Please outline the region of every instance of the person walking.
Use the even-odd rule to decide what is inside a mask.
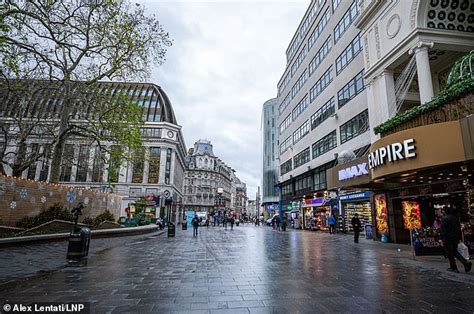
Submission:
[[[351,223],[353,228],[354,234],[354,243],[358,243],[360,230],[361,228],[361,222],[359,218],[358,217],[358,213],[355,213],[353,218],[351,219]]]
[[[194,215],[196,216],[192,219],[191,223],[193,227],[193,237],[197,237],[198,233],[199,221],[199,219],[197,215]]]
[[[227,216],[225,215],[224,214],[222,222],[225,229],[226,231],[227,229]]]
[[[335,233],[335,228],[336,220],[333,214],[331,213],[328,219],[329,229],[329,233],[331,234]]]
[[[446,208],[445,211],[446,215],[442,218],[441,222],[440,231],[443,243],[447,257],[450,263],[450,268],[446,269],[452,272],[459,273],[459,271],[456,264],[455,257],[464,265],[465,272],[469,272],[472,267],[472,262],[468,261],[458,252],[457,247],[461,240],[461,228],[459,220],[453,213],[452,208]]]
[[[280,227],[281,219],[280,221],[280,217],[278,214],[275,218],[276,231],[280,231],[281,230]]]
[[[234,222],[235,224],[235,219],[233,216],[230,218],[231,231],[233,230]]]
[[[214,217],[214,227],[216,226],[216,222],[218,224],[219,217],[217,212],[216,214],[215,212]]]

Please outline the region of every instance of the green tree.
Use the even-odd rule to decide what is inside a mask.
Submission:
[[[171,44],[168,33],[163,30],[156,17],[146,15],[143,6],[124,0],[97,0],[93,1],[63,0],[5,0],[0,17],[0,23],[9,27],[2,27],[0,48],[1,74],[8,80],[40,79],[54,83],[55,97],[60,99],[60,110],[54,131],[50,182],[59,182],[61,164],[66,141],[76,136],[89,138],[105,149],[104,139],[126,147],[120,152],[129,153],[141,146],[140,126],[143,122],[141,108],[130,100],[125,93],[112,97],[107,91],[95,88],[98,81],[142,80],[147,77],[153,65],[160,64],[164,61],[166,50]],[[97,116],[88,123],[75,119],[76,108],[85,104],[93,106]]]

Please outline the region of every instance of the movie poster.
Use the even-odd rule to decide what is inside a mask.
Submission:
[[[383,234],[388,235],[389,231],[388,222],[387,205],[386,198],[385,194],[378,194],[374,196],[376,213],[376,226],[377,238],[381,238]]]
[[[402,203],[403,213],[404,225],[405,229],[409,229],[410,230],[416,228],[421,228],[420,207],[418,202],[412,201],[403,201]]]

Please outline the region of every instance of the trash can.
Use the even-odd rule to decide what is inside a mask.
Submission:
[[[366,224],[365,227],[365,235],[366,239],[372,239],[373,237],[373,232],[372,234],[373,226],[372,224]]]
[[[85,258],[88,254],[91,236],[91,232],[89,228],[83,227],[79,229],[77,229],[70,233],[69,242],[68,246],[67,259],[72,260],[79,260]]]
[[[168,237],[175,237],[175,232],[176,232],[174,223],[170,222],[168,224]]]
[[[187,222],[183,222],[182,225],[182,230],[187,230]]]

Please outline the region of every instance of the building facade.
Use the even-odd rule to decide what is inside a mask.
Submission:
[[[327,191],[326,170],[335,165],[339,155],[358,157],[366,151],[370,143],[366,85],[364,78],[364,64],[360,31],[353,25],[360,12],[358,1],[324,0],[312,0],[286,51],[287,65],[278,84],[278,116],[280,185],[283,209],[294,212],[293,219],[301,215],[303,228],[308,226],[309,220],[313,218],[321,228],[325,228],[327,214],[334,209],[336,195]]]
[[[109,91],[111,96],[124,92],[135,102],[143,107],[145,122],[142,129],[144,151],[132,161],[120,161],[112,160],[108,152],[116,148],[112,143],[101,143],[108,148],[101,151],[97,145],[82,137],[73,137],[68,139],[65,146],[60,178],[60,183],[104,191],[110,191],[123,196],[121,217],[126,215],[125,208],[130,208],[137,201],[142,197],[148,196],[154,198],[154,204],[147,209],[147,216],[175,219],[178,215],[178,210],[183,198],[182,190],[184,174],[184,168],[185,146],[181,128],[178,124],[168,97],[161,87],[150,83],[133,83],[99,82],[96,88]],[[48,181],[50,176],[51,160],[47,158],[41,158],[21,173],[23,178]],[[27,141],[27,154],[51,149],[50,138],[41,133],[30,137]],[[53,95],[43,93],[41,99],[36,99],[32,106],[39,112],[47,111],[55,117],[60,107],[49,105],[57,103]],[[94,113],[85,107],[84,110],[75,110],[75,120],[86,121],[92,118]],[[14,103],[2,107],[0,116],[4,117],[6,122],[13,111]],[[8,150],[18,150],[17,143],[9,142],[4,147]],[[6,167],[7,175],[12,170]],[[50,106],[39,110],[43,106]],[[43,123],[48,123],[46,118]]]
[[[206,216],[218,212],[223,213],[232,211],[232,178],[234,175],[234,170],[227,165],[213,153],[213,146],[210,141],[204,140],[199,140],[195,143],[193,148],[189,149],[186,158],[186,167],[184,183],[184,210],[190,212],[203,213],[198,215]]]
[[[366,158],[371,185],[376,187],[373,203],[377,238],[401,243],[413,241],[416,254],[444,254],[439,242],[440,236],[436,223],[446,208],[452,209],[461,221],[464,241],[472,254],[474,250],[474,197],[473,189],[474,153],[473,129],[474,125],[474,76],[473,72],[474,46],[474,3],[470,1],[436,1],[386,2],[373,0],[361,2],[361,13],[356,23],[364,40],[365,79],[368,83],[368,109],[372,128],[370,152]]]
[[[247,198],[247,191],[246,184],[240,180],[237,176],[234,176],[233,180],[232,181],[232,186],[233,186],[232,190],[235,190],[234,204],[231,206],[231,210],[234,211],[236,217],[241,217],[246,215],[246,211],[247,207],[246,208]]]
[[[265,102],[262,109],[262,140],[263,146],[262,157],[263,155],[262,164],[262,206],[266,211],[271,212],[277,209],[279,200],[278,190],[274,186],[278,183],[279,167],[278,135],[279,136],[277,124],[278,120],[278,107],[276,97]]]

